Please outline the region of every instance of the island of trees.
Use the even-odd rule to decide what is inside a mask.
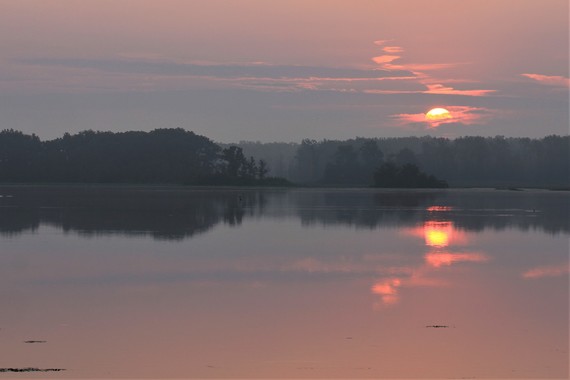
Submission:
[[[312,186],[442,187],[453,186],[490,186],[547,187],[568,188],[570,184],[570,136],[548,136],[540,139],[493,137],[463,137],[455,139],[428,137],[386,138],[357,138],[343,141],[331,140],[304,140],[300,143],[277,143],[241,142],[234,144],[217,144],[206,137],[179,128],[175,129],[158,129],[148,132],[105,132],[85,131],[72,135],[67,133],[59,138],[43,141],[36,136],[13,130],[0,131],[0,182],[35,183],[147,183],[205,185],[264,185],[283,186],[293,183]]]
[[[246,158],[241,147],[233,146],[222,148],[207,138],[182,129],[157,129],[150,132],[126,132],[120,133],[87,131],[72,135],[66,133],[63,137],[49,141],[41,141],[36,135],[26,135],[19,131],[7,130],[0,132],[0,182],[74,183],[148,183],[206,185],[286,185],[290,183],[283,178],[268,177],[269,168],[263,159]]]

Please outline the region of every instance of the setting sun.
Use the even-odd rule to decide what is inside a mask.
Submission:
[[[436,121],[446,119],[448,119],[452,117],[451,113],[446,109],[444,108],[434,108],[432,109],[426,113],[425,118],[428,120],[432,121]]]

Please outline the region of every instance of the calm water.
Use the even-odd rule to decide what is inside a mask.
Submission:
[[[568,378],[570,192],[537,191],[455,190],[443,191],[311,190],[238,190],[125,187],[2,187],[0,194],[0,368],[67,369],[61,372],[23,373],[0,373],[0,378],[542,378]]]

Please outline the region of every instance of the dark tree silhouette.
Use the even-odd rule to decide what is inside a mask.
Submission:
[[[431,175],[427,175],[421,172],[417,166],[413,164],[404,164],[403,166],[399,166],[392,162],[388,162],[381,165],[374,174],[374,187],[393,188],[444,188],[448,187],[447,182],[438,179]]]
[[[416,165],[420,171],[445,179],[453,186],[528,187],[570,188],[570,136],[547,136],[539,139],[471,136],[454,139],[428,137],[378,138],[357,138],[344,141],[330,140],[303,140],[301,144],[289,143],[243,143],[221,147],[208,138],[180,129],[159,129],[148,132],[125,132],[119,133],[86,131],[73,135],[67,133],[60,138],[43,142],[36,136],[9,129],[0,132],[0,182],[164,183],[234,185],[289,184],[285,179],[267,177],[267,171],[261,169],[260,159],[265,163],[264,169],[271,167],[271,174],[284,175],[289,179],[304,184],[354,186],[368,186],[372,183],[375,169],[380,167],[386,157],[400,167],[408,163]]]
[[[61,138],[44,142],[34,135],[29,136],[15,130],[5,130],[0,133],[0,182],[56,182],[79,183],[150,183],[244,185],[262,185],[269,168],[264,162],[261,172],[253,157],[246,159],[240,147],[232,146],[223,150],[208,138],[180,129],[159,129],[148,132],[127,132],[119,133],[86,131],[73,135],[67,133]]]
[[[452,186],[523,187],[535,187],[566,188],[570,187],[570,136],[547,136],[541,139],[467,136],[455,139],[428,137],[413,137],[371,139],[359,138],[344,141],[326,140],[321,141],[305,140],[298,148],[289,177],[299,182],[308,184],[369,185],[372,181],[373,171],[381,164],[384,156],[399,166],[409,163],[415,165],[422,171],[447,180]],[[360,153],[358,162],[361,172],[358,176],[350,172],[351,179],[346,179],[346,173],[339,173],[338,148],[349,146]],[[372,161],[366,157],[373,157],[376,149],[378,153],[374,166],[365,163]]]
[[[260,180],[264,180],[269,171],[269,170],[265,161],[260,159],[258,163],[258,177]]]

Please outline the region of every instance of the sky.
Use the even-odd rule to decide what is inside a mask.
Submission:
[[[0,0],[0,129],[15,129],[49,139],[89,129],[105,131],[151,130],[158,128],[185,128],[219,142],[258,141],[298,142],[304,139],[346,139],[356,137],[440,136],[452,138],[468,135],[541,137],[553,134],[569,135],[569,4],[567,0],[234,0]],[[427,119],[425,114],[434,107],[448,110],[441,118]]]

